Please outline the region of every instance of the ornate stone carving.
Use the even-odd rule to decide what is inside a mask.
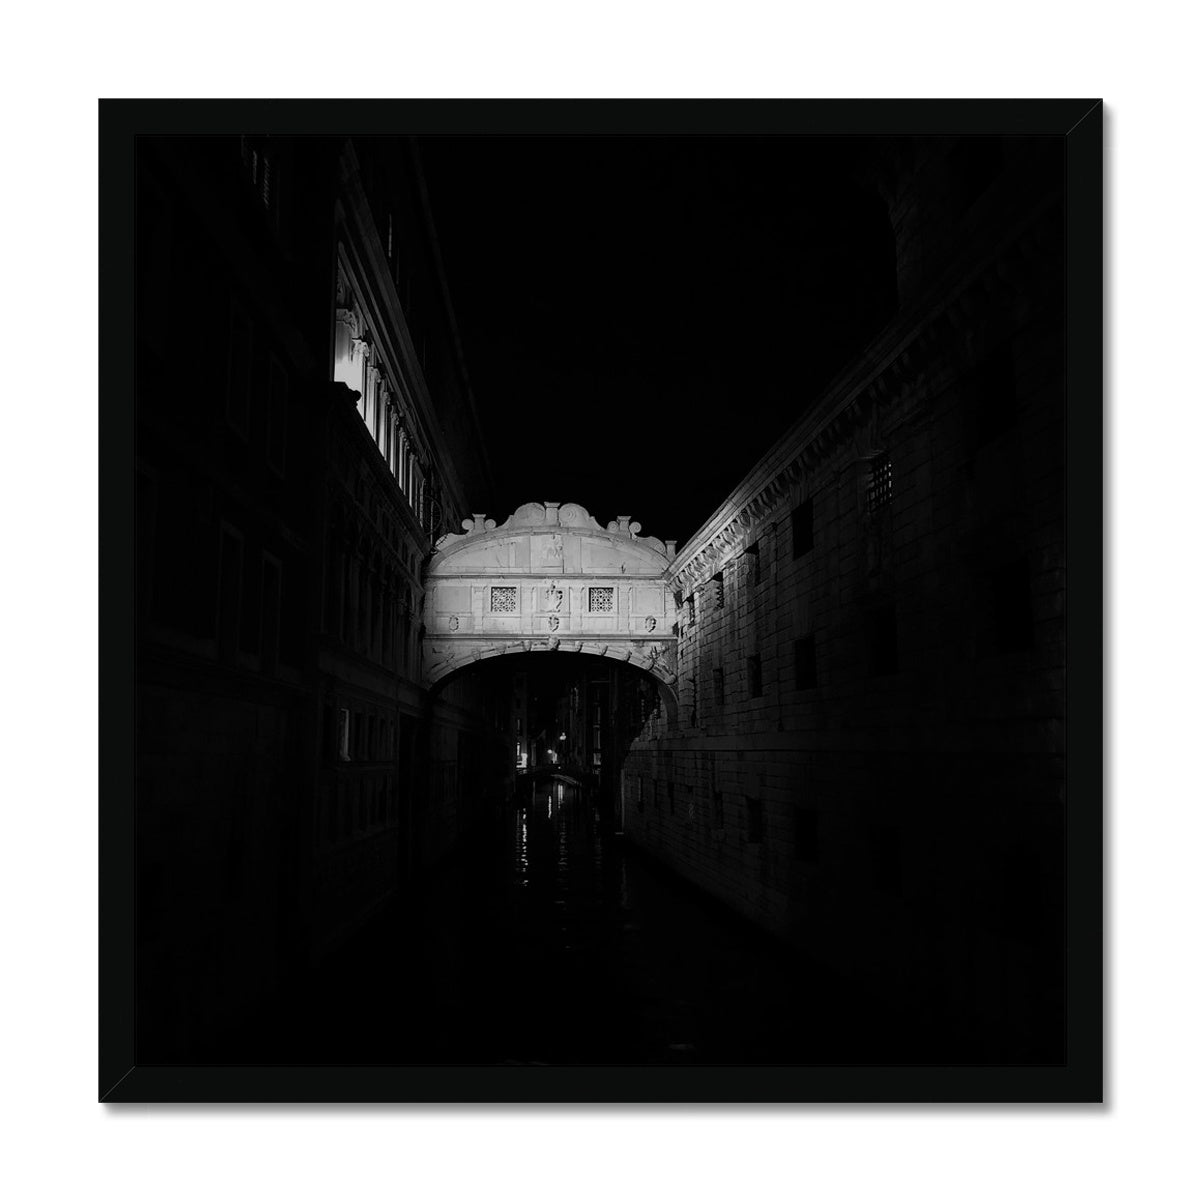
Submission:
[[[665,542],[640,536],[640,525],[623,515],[605,529],[580,504],[523,504],[501,523],[475,512],[461,522],[462,532],[439,536],[425,579],[425,617],[431,642],[442,640],[454,649],[424,656],[427,678],[434,683],[481,658],[505,654],[555,651],[605,656],[654,674],[659,683],[671,686],[662,647],[675,637],[662,635],[670,621],[667,577],[671,563]],[[647,657],[647,633],[655,637],[655,656]]]

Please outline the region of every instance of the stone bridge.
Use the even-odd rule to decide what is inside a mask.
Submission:
[[[676,544],[640,535],[640,525],[623,516],[603,527],[579,504],[529,503],[520,507],[500,525],[480,513],[463,521],[464,533],[440,537],[426,575],[423,665],[425,679],[432,685],[461,668],[499,655],[522,653],[587,654],[629,664],[651,675],[670,702],[676,700],[675,604],[666,578]]]

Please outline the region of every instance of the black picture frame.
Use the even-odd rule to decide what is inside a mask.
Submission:
[[[395,101],[101,101],[99,107],[100,191],[100,676],[99,1099],[106,1103],[204,1101],[674,1103],[818,1102],[1099,1103],[1104,1097],[1102,671],[1102,345],[1103,269],[1102,102],[1083,100],[956,101]],[[1067,828],[1067,1062],[1061,1067],[921,1066],[853,1067],[528,1067],[147,1066],[136,1061],[134,1020],[135,792],[133,577],[134,381],[133,345],[134,147],[137,136],[150,133],[235,133],[247,125],[310,133],[362,132],[583,133],[827,134],[833,136],[928,134],[1007,134],[1059,138],[1065,144],[1067,469],[1066,534],[1071,560],[1071,602],[1066,616],[1069,648],[1067,770],[1070,792]]]

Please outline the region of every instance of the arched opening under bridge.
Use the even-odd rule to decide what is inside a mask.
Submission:
[[[621,767],[629,744],[650,720],[661,721],[664,730],[675,727],[678,717],[675,603],[668,578],[675,543],[640,536],[640,526],[623,515],[603,527],[581,505],[526,503],[501,524],[478,513],[463,522],[464,533],[442,536],[427,570],[423,616],[423,673],[433,694],[454,679],[476,674],[489,682],[492,695],[504,695],[513,775],[518,780],[538,771],[570,770],[616,808],[621,794]]]

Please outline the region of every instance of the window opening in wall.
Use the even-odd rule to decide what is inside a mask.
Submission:
[[[588,587],[588,612],[593,613],[610,613],[614,611],[614,595],[615,589],[611,587]]]
[[[762,801],[760,797],[752,795],[746,795],[746,839],[748,843],[761,843],[763,839],[763,824]]]
[[[351,755],[351,729],[350,710],[346,708],[338,708],[338,732],[337,736],[338,756],[341,761],[350,761]]]
[[[712,578],[713,592],[713,604],[714,608],[724,608],[725,598],[723,572],[716,572]]]
[[[263,207],[273,219],[277,217],[279,205],[279,160],[268,137],[243,135],[241,139],[241,150],[243,169],[245,176]]]
[[[865,629],[867,644],[867,671],[870,676],[882,676],[896,673],[898,669],[898,650],[895,605],[888,605],[881,608],[869,611],[865,617]]]
[[[712,672],[713,685],[714,705],[719,708],[724,705],[725,700],[724,681],[724,675],[723,668],[714,668]]]
[[[745,549],[745,559],[747,566],[747,575],[749,586],[756,586],[760,580],[760,563],[759,544],[756,542]]]
[[[867,504],[869,513],[875,513],[890,505],[893,493],[893,478],[892,465],[889,455],[881,454],[870,460],[867,490]]]
[[[817,683],[815,652],[815,640],[812,634],[796,640],[794,650],[795,684],[797,689],[805,689],[815,687]]]
[[[517,588],[513,586],[492,586],[490,594],[490,611],[494,613],[515,613],[517,609]]]
[[[762,696],[762,681],[761,658],[758,654],[747,657],[747,686],[750,697],[755,698]]]
[[[792,510],[792,553],[794,559],[799,558],[813,550],[813,503],[811,497]]]
[[[694,625],[696,620],[696,612],[695,597],[693,593],[686,598],[686,612],[687,624],[690,626]]]

